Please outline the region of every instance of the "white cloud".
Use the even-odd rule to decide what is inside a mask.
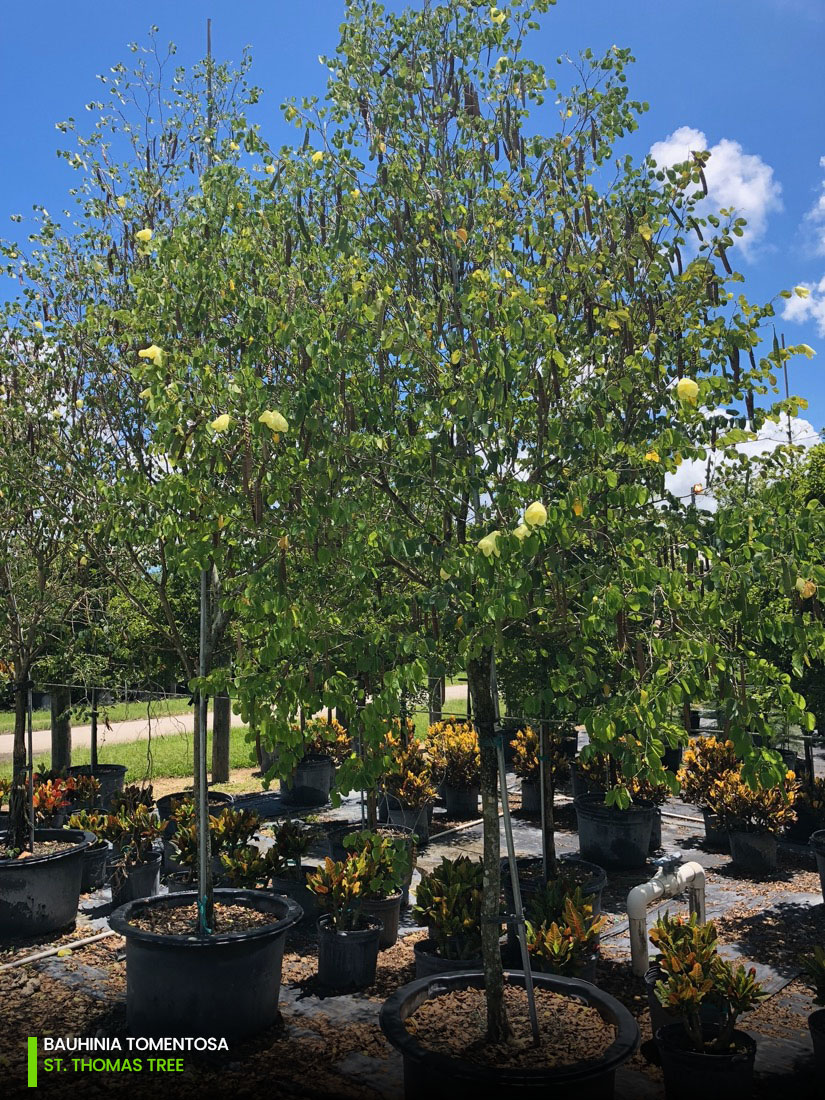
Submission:
[[[805,217],[805,222],[811,229],[813,236],[813,249],[818,254],[825,254],[825,180],[823,180],[817,200]],[[820,158],[820,166],[825,170],[825,155]]]
[[[660,168],[669,167],[689,159],[692,152],[710,151],[711,156],[704,170],[708,188],[708,198],[701,203],[699,212],[703,214],[724,208],[734,207],[737,216],[746,218],[748,224],[739,242],[744,255],[749,258],[765,234],[768,214],[782,209],[781,186],[774,178],[774,169],[757,155],[745,153],[739,142],[726,138],[710,146],[705,133],[688,126],[682,126],[662,141],[655,143],[650,150],[650,155]]]
[[[825,275],[816,283],[801,283],[809,292],[809,297],[801,298],[795,295],[791,298],[786,300],[783,309],[783,318],[793,322],[799,322],[814,321],[819,335],[825,336]]]
[[[692,460],[683,462],[675,473],[666,475],[666,489],[685,503],[689,502],[692,486],[699,485],[706,490],[710,481],[712,489],[713,475],[718,462],[712,455],[705,461]],[[768,454],[780,446],[788,444],[788,418],[782,415],[778,424],[768,420],[759,430],[756,439],[736,445],[736,450],[750,457]],[[793,444],[805,447],[811,447],[821,442],[821,437],[808,420],[797,417],[790,420],[791,436]],[[696,497],[696,506],[708,511],[715,511],[716,503],[711,492],[703,492]]]

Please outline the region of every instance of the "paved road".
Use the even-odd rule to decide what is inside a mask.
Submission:
[[[98,728],[99,745],[148,740],[150,733],[150,722],[145,718],[112,723],[107,729],[101,722]],[[189,713],[184,715],[159,717],[151,720],[151,734],[153,738],[170,734],[193,733],[194,714]],[[33,744],[35,761],[51,752],[51,735],[48,729],[33,732]],[[72,733],[72,749],[91,746],[91,726],[73,726]],[[0,738],[0,761],[11,759],[13,748],[13,734],[2,734]],[[445,692],[447,701],[466,700],[466,685],[448,685]],[[233,714],[231,721],[234,728],[244,726],[240,716]]]

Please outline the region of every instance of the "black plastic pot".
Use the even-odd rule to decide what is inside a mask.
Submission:
[[[390,1043],[403,1056],[405,1100],[476,1100],[480,1097],[500,1096],[508,1099],[550,1097],[554,1100],[591,1100],[613,1097],[615,1070],[631,1056],[639,1046],[640,1035],[638,1026],[628,1010],[616,1000],[587,982],[555,975],[533,974],[534,986],[574,998],[591,1006],[616,1028],[616,1036],[612,1044],[599,1055],[578,1064],[542,1069],[499,1068],[474,1063],[427,1050],[405,1027],[405,1020],[424,1002],[440,995],[471,988],[484,988],[484,975],[478,971],[439,975],[419,979],[400,988],[382,1006],[379,1017],[381,1029]],[[517,971],[506,971],[505,982],[524,987],[524,973]],[[460,1027],[460,1018],[452,1023]]]
[[[68,927],[75,921],[81,889],[83,862],[86,850],[96,843],[96,836],[83,830],[39,829],[34,831],[35,841],[56,841],[72,843],[72,848],[57,853],[24,859],[0,859],[0,941],[23,937],[40,937]]]
[[[825,901],[825,830],[818,830],[810,836],[809,843],[814,852],[818,870],[823,898]]]
[[[389,799],[388,814],[388,824],[409,829],[417,838],[420,846],[425,845],[429,839],[429,827],[432,811],[432,805],[418,808],[410,808],[393,803],[393,799]]]
[[[804,845],[808,844],[811,836],[817,829],[821,820],[820,816],[804,805],[796,805],[796,819],[785,829],[785,836],[790,842]]]
[[[84,851],[82,864],[81,885],[81,893],[85,894],[100,888],[107,882],[107,864],[112,847],[111,843],[105,840],[99,840]]]
[[[540,815],[541,809],[541,803],[539,785],[538,781],[529,779],[521,779],[521,810],[523,814],[530,816],[536,816]]]
[[[415,969],[416,979],[464,971],[479,971],[482,967],[482,960],[481,956],[473,958],[456,960],[444,958],[438,954],[435,941],[427,939],[421,941],[417,941],[414,945]]]
[[[280,790],[283,801],[291,805],[310,806],[324,805],[328,801],[335,772],[334,762],[329,755],[304,756],[297,766],[290,781],[280,780]]]
[[[757,1044],[749,1034],[735,1029],[733,1039],[742,1050],[726,1054],[698,1053],[688,1048],[685,1030],[681,1024],[669,1024],[656,1031],[655,1036],[661,1059],[667,1100],[694,1100],[698,1096],[724,1096],[726,1100],[743,1100],[752,1096],[754,1063]],[[703,1031],[708,1040],[717,1032],[714,1027],[705,1024]]]
[[[379,937],[379,950],[390,948],[397,942],[402,898],[401,891],[387,898],[377,899],[365,899],[362,904],[362,911],[367,916],[379,920],[382,925]]]
[[[626,811],[605,805],[602,794],[579,796],[574,803],[577,815],[580,852],[585,859],[607,867],[632,868],[644,866],[647,860],[655,807],[651,803],[640,800],[636,801]]]
[[[299,866],[288,868],[280,875],[270,880],[269,889],[274,894],[288,897],[296,903],[302,911],[301,923],[306,924],[314,923],[320,915],[317,896],[306,884],[307,873],[314,873],[317,869],[317,864],[303,863]]]
[[[194,795],[190,792],[178,792],[157,798],[156,805],[158,815],[161,821],[169,820],[174,803],[179,803],[185,801],[193,801]],[[210,816],[217,816],[226,808],[232,805],[234,801],[233,795],[215,791],[209,791],[207,795]]]
[[[774,834],[734,830],[729,830],[731,859],[736,866],[744,870],[760,874],[769,873],[777,868],[777,838]]]
[[[100,785],[100,805],[105,809],[110,808],[114,796],[123,790],[127,768],[123,765],[111,764],[98,764],[93,772],[91,765],[81,765],[73,766],[68,769],[68,775],[75,778],[94,775]]]
[[[455,787],[447,783],[444,794],[447,819],[464,820],[478,818],[479,809],[478,805],[480,788],[476,786],[467,788],[463,787]]]
[[[111,866],[112,876],[112,902],[115,907],[120,907],[129,902],[151,897],[159,893],[162,853],[154,850],[145,861],[125,869],[122,864],[115,863]]]
[[[380,935],[382,928],[381,921],[375,918],[365,918],[364,927],[356,931],[338,932],[330,927],[330,917],[324,916],[318,921],[318,976],[321,984],[331,989],[342,990],[352,990],[363,989],[373,984],[376,974]]]
[[[651,832],[648,852],[652,855],[662,848],[662,821],[661,808],[655,805],[651,825]]]
[[[680,769],[682,757],[682,745],[674,747],[666,746],[663,753],[662,762],[665,768],[675,773]]]
[[[809,1015],[808,1024],[812,1041],[817,1076],[820,1080],[825,1074],[825,1008],[821,1008]]]
[[[140,929],[131,922],[142,912],[190,905],[198,899],[195,891],[133,901],[110,915],[110,926],[126,939],[127,1021],[130,1033],[140,1035],[192,1035],[210,1037],[244,1038],[268,1029],[277,1021],[283,951],[287,932],[301,918],[300,908],[291,900],[266,891],[221,889],[214,891],[217,904],[242,904],[272,916],[272,923],[242,931],[204,936],[155,933]]]
[[[715,851],[726,852],[730,851],[730,842],[727,830],[722,824],[719,816],[706,807],[702,807],[705,831],[705,847]]]

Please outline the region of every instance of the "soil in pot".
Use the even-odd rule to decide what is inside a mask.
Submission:
[[[331,989],[342,990],[354,990],[366,988],[374,983],[376,974],[380,935],[382,927],[381,921],[375,918],[364,918],[363,927],[353,931],[337,932],[331,926],[329,917],[322,917],[318,923],[318,976],[321,984]]]
[[[146,909],[134,917],[131,922],[133,927],[158,934],[189,936],[198,934],[198,910],[197,901],[172,908]],[[218,903],[214,908],[214,925],[213,932],[217,934],[247,931],[252,928],[263,927],[273,924],[271,913],[256,910],[247,906]]]
[[[379,937],[379,949],[383,950],[392,947],[397,942],[402,898],[402,893],[400,892],[387,898],[377,899],[365,899],[362,904],[362,911],[369,917],[377,919],[383,924]]]
[[[731,830],[729,834],[731,858],[735,866],[750,873],[763,874],[777,870],[777,838],[771,834]]]
[[[513,1042],[499,1045],[488,1044],[486,1037],[486,1001],[483,989],[456,990],[425,1001],[406,1021],[406,1028],[427,1050],[497,1068],[537,1068],[566,1066],[600,1056],[615,1040],[616,1030],[595,1008],[553,991],[537,987],[535,991],[541,1038],[539,1046],[533,1045],[525,990],[507,984],[504,992],[505,1002],[513,1033]]]
[[[655,1036],[660,1055],[667,1100],[692,1100],[702,1096],[723,1097],[727,1100],[745,1100],[752,1096],[754,1063],[757,1043],[746,1032],[734,1030],[731,1053],[712,1054],[695,1052],[690,1046],[682,1024],[670,1024],[657,1031]],[[713,1026],[705,1025],[703,1030],[708,1039],[717,1032]]]

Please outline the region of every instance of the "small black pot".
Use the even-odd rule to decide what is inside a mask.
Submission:
[[[482,969],[482,960],[481,956],[473,958],[457,960],[444,958],[438,954],[435,941],[428,939],[414,943],[415,971],[416,979],[428,977],[440,974],[449,974],[461,971],[477,971]]]
[[[759,874],[773,872],[777,866],[777,838],[774,834],[729,830],[731,858],[733,863],[743,870]]]
[[[102,887],[107,881],[107,865],[112,846],[110,842],[105,840],[98,840],[97,842],[85,850],[82,864],[81,885],[81,893],[86,894]]]
[[[113,764],[98,764],[93,772],[91,765],[79,765],[70,767],[67,774],[71,777],[77,777],[94,775],[100,785],[100,792],[99,797],[102,808],[109,809],[115,795],[123,790],[127,768],[121,765]]]
[[[655,807],[649,801],[637,800],[626,811],[605,805],[603,794],[579,796],[574,803],[577,815],[580,850],[583,857],[600,865],[629,869],[644,866],[648,856]]]
[[[160,892],[160,877],[162,853],[154,850],[145,861],[126,870],[119,864],[112,865],[112,902],[115,907],[119,907],[135,900],[152,897]]]
[[[364,918],[365,927],[354,931],[338,932],[330,927],[330,917],[324,916],[318,921],[318,977],[322,985],[335,990],[354,990],[363,989],[373,984],[375,980],[382,922],[375,918]]]
[[[382,1006],[379,1017],[380,1026],[388,1041],[402,1054],[404,1065],[404,1100],[476,1100],[480,1097],[499,1096],[512,1100],[551,1097],[555,1100],[575,1100],[613,1097],[614,1071],[632,1056],[640,1042],[639,1028],[629,1011],[616,1000],[587,982],[555,975],[533,974],[534,985],[587,1003],[616,1027],[616,1036],[612,1044],[600,1055],[574,1065],[536,1069],[501,1068],[477,1064],[425,1049],[405,1027],[405,1020],[426,1001],[446,993],[484,986],[484,975],[479,972],[462,972],[419,979],[400,988]],[[505,982],[524,987],[524,973],[517,971],[506,971]]]
[[[317,864],[303,863],[299,866],[289,868],[280,875],[270,880],[269,887],[272,893],[290,898],[299,906],[302,912],[300,923],[308,925],[314,923],[320,915],[317,896],[306,884],[307,873],[314,873],[317,869]]]
[[[277,1020],[283,951],[287,932],[301,918],[300,908],[289,899],[265,891],[220,889],[215,891],[216,903],[243,904],[272,915],[272,923],[240,932],[220,933],[209,936],[165,934],[141,930],[130,922],[143,911],[189,905],[198,898],[195,892],[179,893],[134,901],[114,912],[109,919],[110,927],[126,939],[127,999],[127,1029],[135,1035],[189,1035],[243,1039],[272,1027]]]
[[[756,1041],[747,1033],[735,1030],[732,1036],[737,1045],[746,1049],[729,1054],[698,1053],[688,1048],[684,1027],[680,1024],[668,1024],[655,1033],[663,1070],[667,1100],[694,1100],[698,1096],[723,1096],[727,1100],[745,1100],[752,1096],[754,1063],[756,1052]],[[717,1029],[705,1024],[703,1031],[707,1039],[712,1038]]]
[[[821,1079],[825,1073],[825,1008],[820,1008],[808,1017],[808,1024],[812,1041],[817,1076]]]
[[[72,843],[73,847],[61,852],[24,859],[0,859],[0,941],[22,937],[40,937],[68,927],[75,921],[81,889],[81,880],[85,851],[97,841],[92,833],[79,830],[37,829],[34,835],[35,841],[59,841]]]
[[[445,784],[445,796],[446,814],[448,819],[463,820],[473,819],[478,817],[479,786],[475,786],[467,788],[450,786],[450,784]]]
[[[705,831],[705,847],[710,850],[722,852],[728,852],[730,848],[730,842],[727,829],[723,826],[718,815],[706,807],[702,807]]]
[[[402,892],[400,891],[387,898],[377,899],[365,899],[362,903],[362,911],[367,916],[381,921],[382,927],[379,937],[379,950],[391,948],[397,942],[402,898]]]
[[[818,870],[823,898],[825,901],[825,830],[818,830],[810,836],[809,843],[814,852]]]
[[[161,821],[169,820],[174,803],[195,800],[192,792],[178,792],[157,798],[156,805],[158,815]],[[208,791],[207,796],[210,816],[216,816],[233,804],[234,800],[232,795],[216,791]]]
[[[388,824],[409,829],[417,838],[419,846],[423,846],[429,841],[429,825],[432,814],[432,806],[416,808],[408,808],[394,802],[390,798],[388,810]]]

